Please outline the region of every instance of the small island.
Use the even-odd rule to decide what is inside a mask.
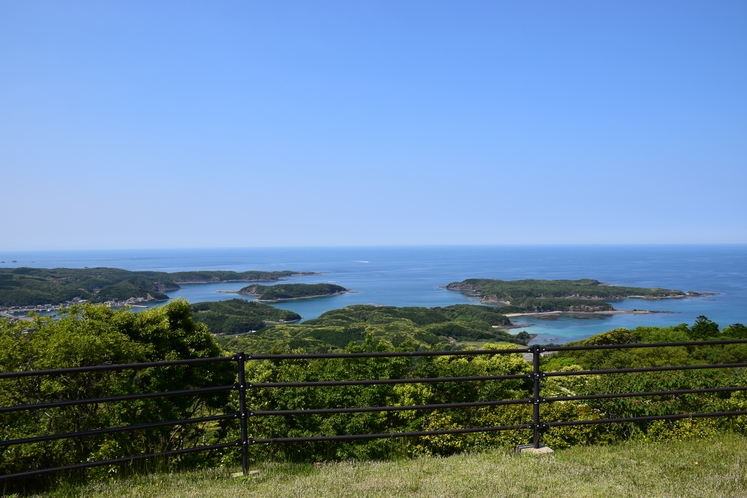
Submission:
[[[324,283],[319,284],[279,284],[271,286],[267,286],[256,284],[245,287],[238,291],[239,294],[253,296],[259,301],[264,302],[278,302],[292,300],[334,296],[343,294],[350,291],[339,285]]]
[[[459,291],[467,295],[477,297],[482,303],[498,305],[502,313],[508,316],[555,314],[572,313],[578,315],[588,314],[607,315],[626,313],[644,314],[654,312],[643,310],[617,310],[607,302],[633,298],[653,300],[693,297],[703,295],[699,293],[659,288],[643,288],[608,285],[593,279],[565,280],[537,280],[531,279],[510,281],[487,279],[468,279],[461,282],[453,282],[444,287],[448,290]]]

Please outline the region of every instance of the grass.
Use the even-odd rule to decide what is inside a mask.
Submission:
[[[728,434],[705,440],[660,443],[628,442],[613,446],[577,447],[542,456],[520,455],[508,450],[497,450],[476,454],[466,454],[445,458],[418,458],[398,461],[322,463],[319,467],[312,464],[267,463],[251,466],[260,472],[258,477],[232,478],[230,474],[238,469],[216,469],[169,474],[144,475],[118,481],[93,483],[80,488],[61,489],[45,497],[84,496],[108,498],[145,497],[313,497],[546,497],[747,497],[747,437]]]

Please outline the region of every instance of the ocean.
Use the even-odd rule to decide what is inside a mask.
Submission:
[[[279,303],[277,307],[296,311],[306,320],[317,317],[325,311],[356,304],[428,307],[477,302],[463,294],[443,289],[446,284],[470,278],[517,279],[568,279],[591,278],[614,285],[657,287],[687,291],[713,292],[718,294],[694,298],[652,301],[635,299],[611,303],[618,309],[642,309],[668,311],[672,313],[584,318],[561,317],[550,320],[524,316],[512,320],[526,326],[515,330],[537,334],[537,342],[568,342],[619,327],[668,326],[683,323],[692,324],[697,316],[704,315],[723,326],[738,323],[747,324],[747,245],[657,245],[653,246],[455,246],[210,249],[0,252],[0,268],[28,266],[50,268],[116,267],[131,270],[181,271],[188,270],[286,270],[322,272],[316,276],[293,277],[290,281],[300,283],[332,282],[355,291],[339,296]],[[237,290],[247,284],[231,283],[188,285],[168,295],[172,298],[183,297],[192,302],[221,300],[241,297],[236,294],[220,293],[216,290]]]

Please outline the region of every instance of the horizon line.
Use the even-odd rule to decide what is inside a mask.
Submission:
[[[309,250],[332,249],[395,249],[418,248],[469,248],[548,247],[692,247],[697,246],[704,247],[727,246],[747,246],[747,242],[684,243],[678,242],[657,243],[534,243],[480,244],[445,244],[357,245],[332,245],[324,246],[320,245],[300,246],[258,246],[200,247],[144,247],[122,248],[76,248],[54,249],[6,249],[0,248],[0,253],[63,252],[96,252],[119,251],[209,251],[232,250]]]

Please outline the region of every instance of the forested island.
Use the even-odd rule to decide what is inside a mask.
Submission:
[[[343,294],[350,291],[339,285],[324,283],[317,284],[279,284],[271,286],[266,286],[257,284],[248,286],[243,288],[238,291],[239,294],[253,296],[259,301],[266,302],[277,302],[291,300],[334,296]]]
[[[658,288],[645,288],[608,285],[593,279],[565,280],[537,280],[531,279],[510,281],[486,279],[468,279],[461,282],[453,282],[444,287],[448,290],[459,291],[471,296],[478,297],[482,303],[499,305],[503,314],[520,314],[558,312],[597,313],[607,314],[620,312],[607,302],[633,298],[648,299],[666,299],[692,297],[703,294]]]
[[[247,271],[243,272],[225,271],[197,271],[179,272],[131,271],[114,268],[95,268],[73,269],[65,268],[47,269],[22,267],[13,269],[0,269],[0,307],[47,305],[55,306],[80,301],[88,301],[96,303],[111,302],[123,302],[129,300],[140,300],[144,301],[169,299],[165,292],[178,290],[181,284],[213,283],[220,282],[274,282],[294,276],[317,275],[313,272],[279,271]]]

